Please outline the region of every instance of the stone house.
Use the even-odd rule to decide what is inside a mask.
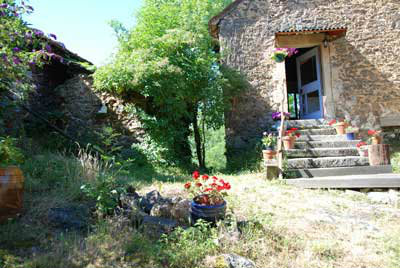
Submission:
[[[245,147],[271,126],[271,114],[279,110],[283,100],[285,111],[290,112],[292,120],[346,118],[354,125],[363,128],[395,127],[400,125],[400,64],[397,53],[400,46],[400,1],[396,0],[237,0],[209,21],[210,34],[218,40],[225,64],[242,72],[251,85],[251,89],[234,99],[232,109],[226,112],[226,132],[228,155],[238,149]],[[298,48],[299,53],[286,59],[284,63],[276,63],[270,58],[274,49],[280,47]]]

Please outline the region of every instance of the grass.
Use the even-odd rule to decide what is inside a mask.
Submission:
[[[299,190],[279,181],[264,181],[262,173],[243,173],[239,175],[218,174],[221,178],[229,180],[233,186],[231,194],[227,197],[229,218],[233,219],[222,223],[216,228],[209,228],[203,225],[175,231],[159,240],[155,240],[133,228],[128,219],[119,216],[93,217],[87,230],[66,232],[48,225],[47,216],[49,208],[79,205],[94,208],[94,201],[83,194],[80,188],[82,184],[95,183],[100,173],[106,171],[124,182],[137,188],[142,194],[155,189],[165,196],[184,196],[182,182],[186,175],[173,170],[160,170],[144,166],[124,173],[116,173],[82,150],[78,157],[59,153],[39,152],[27,160],[22,168],[26,177],[25,206],[23,215],[0,226],[0,268],[35,268],[154,267],[226,267],[226,263],[219,256],[224,253],[234,253],[252,259],[260,267],[400,267],[400,211],[398,207],[371,203],[365,194],[340,191]],[[399,150],[394,147],[392,162],[398,169]],[[239,233],[233,227],[236,223],[239,227]]]

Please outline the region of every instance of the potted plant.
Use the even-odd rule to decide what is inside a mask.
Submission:
[[[382,131],[376,130],[368,130],[368,134],[370,137],[371,143],[374,144],[381,144],[382,142],[382,137],[380,136],[381,132]]]
[[[355,140],[356,136],[355,134],[359,132],[359,129],[355,127],[351,126],[350,126],[346,128],[346,134],[347,140]]]
[[[356,146],[358,150],[360,156],[363,157],[368,157],[368,146],[366,142],[364,141],[360,141]]]
[[[277,153],[275,149],[277,142],[277,138],[273,133],[269,133],[269,134],[266,132],[263,133],[262,143],[264,147],[262,152],[263,152],[264,161],[265,160],[271,160]]]
[[[335,127],[336,131],[338,135],[342,135],[346,134],[346,128],[347,128],[349,124],[346,120],[342,119],[339,120],[339,121],[335,119],[332,119],[328,124],[331,126]]]
[[[226,209],[226,202],[223,198],[227,195],[227,191],[231,189],[230,183],[223,180],[224,179],[219,179],[215,176],[210,177],[206,174],[202,175],[197,171],[194,171],[192,175],[192,181],[189,181],[184,184],[184,187],[189,193],[193,198],[190,209],[191,211],[191,217],[193,222],[197,221],[198,219],[202,219],[209,222],[215,223],[216,221],[224,218]]]
[[[0,208],[0,222],[12,217],[19,213],[22,208],[23,202],[23,188],[24,178],[21,170],[16,165],[22,163],[24,159],[24,157],[20,149],[15,145],[16,141],[15,139],[8,137],[0,137]]]
[[[275,62],[279,63],[284,61],[286,57],[290,57],[293,55],[298,53],[298,50],[295,48],[275,48],[271,56],[271,60],[272,58]]]
[[[293,149],[294,147],[294,143],[296,139],[296,138],[300,137],[300,133],[298,132],[298,128],[292,128],[290,129],[285,131],[285,135],[282,139],[285,150]]]

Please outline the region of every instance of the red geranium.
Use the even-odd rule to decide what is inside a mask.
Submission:
[[[357,143],[356,147],[359,148],[362,146],[368,145],[367,144],[367,143],[363,141],[362,141],[358,143]]]
[[[285,136],[297,137],[297,138],[301,136],[299,132],[298,133],[298,128],[292,128],[290,129],[285,131]]]
[[[328,124],[330,126],[331,126],[337,123],[337,120],[336,119],[332,119]]]
[[[224,202],[224,198],[227,194],[226,191],[231,189],[230,183],[223,180],[224,179],[219,179],[215,176],[211,176],[213,180],[209,180],[209,176],[207,174],[201,175],[198,171],[193,172],[194,185],[197,187],[191,187],[191,181],[184,183],[184,188],[194,197],[194,201],[199,204],[211,205],[220,204]],[[205,181],[201,184],[197,179],[201,177]]]

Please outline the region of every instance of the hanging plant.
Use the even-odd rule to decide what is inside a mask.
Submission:
[[[271,57],[275,62],[279,63],[284,61],[286,57],[290,57],[298,53],[298,50],[295,48],[275,48],[275,49],[272,54]]]

